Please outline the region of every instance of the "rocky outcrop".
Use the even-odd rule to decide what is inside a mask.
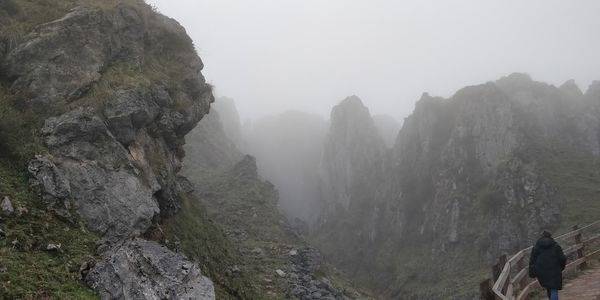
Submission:
[[[304,247],[300,249],[293,249],[289,252],[291,264],[290,273],[286,275],[290,286],[290,294],[302,300],[318,299],[323,300],[351,299],[341,292],[337,290],[327,278],[323,277],[319,279],[315,274],[321,268],[321,256],[318,250],[310,247]]]
[[[118,55],[126,55],[130,57],[142,57],[144,32],[146,32],[140,12],[128,6],[121,6],[114,15],[99,9],[81,7],[74,10],[62,18],[39,27],[25,38],[27,41],[8,54],[4,62],[3,70],[8,77],[13,79],[12,90],[27,94],[31,104],[41,109],[61,105],[68,101],[72,101],[80,97],[90,88],[92,83],[100,79],[102,73]]]
[[[9,81],[11,94],[44,123],[40,131],[48,153],[36,157],[29,164],[31,184],[49,210],[74,223],[80,218],[87,228],[102,236],[102,245],[98,248],[104,258],[90,272],[85,281],[106,299],[214,299],[214,293],[210,280],[202,276],[198,267],[183,257],[153,242],[129,238],[141,235],[162,218],[174,216],[180,207],[179,194],[185,190],[178,174],[182,166],[184,137],[207,112],[213,99],[211,86],[207,85],[201,73],[203,65],[184,29],[175,21],[156,13],[140,0],[125,3],[76,7],[60,19],[41,25],[24,37],[22,42],[8,52],[0,67],[2,78]]]
[[[177,195],[179,188],[175,176],[181,167],[183,137],[207,111],[212,95],[200,72],[202,65],[190,46],[191,55],[185,54],[189,61],[188,67],[177,70],[177,77],[184,83],[180,86],[167,86],[159,84],[152,87],[135,87],[124,85],[113,90],[103,99],[91,99],[83,94],[97,84],[101,84],[101,77],[112,64],[125,63],[131,68],[139,67],[144,59],[151,60],[155,51],[166,51],[159,46],[147,45],[148,40],[159,39],[165,35],[173,35],[175,40],[192,45],[183,29],[174,21],[158,15],[148,15],[148,9],[119,4],[113,11],[90,8],[77,8],[61,19],[41,26],[27,37],[27,42],[13,50],[4,61],[3,70],[13,81],[11,89],[18,95],[26,96],[32,107],[60,111],[69,103],[75,104],[76,108],[55,117],[48,118],[42,131],[46,138],[46,143],[52,155],[50,159],[62,174],[65,192],[70,190],[80,215],[91,229],[111,236],[137,234],[148,228],[156,215],[170,216],[178,210]],[[105,103],[103,107],[91,106],[77,108],[77,103],[85,100]],[[174,88],[181,92],[168,93]],[[50,195],[56,191],[48,190]]]
[[[110,252],[105,254],[106,258],[89,271],[86,280],[93,289],[97,291],[102,299],[193,299],[204,300],[215,299],[214,289],[211,281],[202,275],[198,266],[187,259],[182,255],[171,251],[165,247],[154,242],[137,238],[125,242],[121,245],[114,247]]]
[[[376,128],[368,110],[355,95],[344,100],[331,111],[331,126],[325,142],[323,155],[319,169],[321,184],[320,189],[322,194],[321,198],[323,209],[322,217],[324,223],[329,215],[347,211],[353,203],[353,196],[359,191],[353,190],[359,186],[364,189],[363,184],[369,185],[374,180],[368,175],[375,175],[383,160],[386,147]]]

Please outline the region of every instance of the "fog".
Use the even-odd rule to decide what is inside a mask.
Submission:
[[[331,107],[348,95],[359,95],[374,115],[384,113],[401,120],[411,112],[415,102],[424,90],[433,95],[447,97],[464,86],[495,79],[513,72],[526,72],[538,80],[558,85],[572,77],[584,90],[593,79],[600,78],[600,35],[596,32],[600,25],[600,1],[592,0],[566,1],[561,0],[427,1],[268,0],[244,1],[222,0],[148,0],[163,13],[178,20],[192,37],[206,66],[203,73],[216,88],[217,95],[235,98],[243,121],[292,109],[307,111],[327,117]]]
[[[489,1],[466,0],[454,1],[432,1],[262,0],[252,1],[212,0],[193,1],[173,0],[148,0],[159,11],[179,21],[188,31],[205,66],[203,74],[214,87],[218,101],[212,107],[219,112],[225,131],[241,151],[256,156],[261,175],[275,184],[280,193],[282,210],[289,215],[307,220],[314,219],[318,206],[319,185],[316,171],[322,157],[323,142],[329,130],[327,124],[332,107],[348,96],[357,94],[369,110],[375,125],[389,149],[393,146],[404,118],[409,115],[423,92],[447,98],[463,87],[494,80],[515,72],[527,73],[537,80],[557,85],[573,78],[584,91],[593,80],[600,78],[600,35],[596,32],[600,25],[600,0],[569,1],[545,0],[519,1],[515,0]]]
[[[324,140],[328,130],[328,126],[324,119],[319,116],[297,111],[287,111],[277,115],[264,117],[251,124],[246,125],[244,134],[247,144],[246,151],[256,157],[260,174],[273,183],[279,191],[281,208],[289,216],[293,218],[297,217],[303,220],[315,220],[320,207],[318,203],[318,176],[317,172],[322,153]]]

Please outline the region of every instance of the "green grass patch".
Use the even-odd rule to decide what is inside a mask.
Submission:
[[[0,197],[8,196],[11,200],[14,207],[24,207],[29,211],[20,216],[13,214],[9,216],[1,216],[0,227],[7,235],[0,238],[0,294],[6,299],[96,299],[96,295],[79,280],[79,269],[82,262],[94,260],[95,244],[97,237],[78,226],[68,225],[46,211],[28,190],[26,175],[2,161],[0,165]],[[61,251],[46,252],[46,246],[50,243],[61,245]]]
[[[181,195],[182,210],[173,218],[165,220],[162,225],[165,235],[164,243],[171,248],[175,248],[176,243],[180,243],[180,247],[189,258],[199,263],[203,272],[213,280],[218,299],[255,299],[257,295],[250,282],[250,278],[244,275],[229,273],[233,267],[242,264],[234,248],[225,237],[225,234],[218,225],[214,224],[207,216],[206,208],[198,200],[185,195]]]

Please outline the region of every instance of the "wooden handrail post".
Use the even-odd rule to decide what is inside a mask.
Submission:
[[[584,257],[584,246],[582,242],[582,234],[580,231],[578,234],[574,236],[576,246],[582,245],[581,246],[581,248],[577,250],[577,259],[580,259]],[[581,270],[585,268],[586,268],[587,264],[585,261],[578,267]],[[580,226],[576,225],[574,227],[573,225],[573,230],[578,230]]]

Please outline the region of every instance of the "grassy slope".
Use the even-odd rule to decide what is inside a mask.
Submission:
[[[27,160],[37,153],[45,152],[38,131],[42,120],[23,107],[19,106],[18,100],[8,93],[7,82],[0,80],[0,198],[8,196],[15,207],[25,207],[29,212],[19,217],[15,214],[0,217],[0,227],[7,235],[0,238],[0,294],[5,299],[94,299],[98,297],[79,280],[79,269],[82,262],[93,260],[96,236],[75,225],[70,225],[47,213],[35,195],[30,194],[25,173]],[[9,49],[20,42],[23,35],[30,31],[37,25],[57,18],[65,14],[74,5],[75,1],[42,1],[8,0],[0,4],[0,39],[8,41]],[[49,252],[44,249],[49,243],[61,244],[61,251]]]
[[[79,281],[79,269],[82,262],[93,260],[96,236],[78,226],[68,225],[45,211],[36,198],[28,192],[27,179],[18,167],[8,165],[3,161],[0,165],[0,197],[8,196],[11,200],[14,207],[25,207],[29,212],[20,216],[13,214],[9,216],[2,216],[0,220],[0,228],[6,232],[6,237],[0,237],[0,294],[6,299],[36,299],[46,297],[46,299],[93,299],[97,297],[84,284]],[[49,243],[62,245],[60,252],[49,252],[44,249]]]
[[[240,268],[241,272],[225,278],[249,278],[253,289],[246,291],[252,296],[245,299],[287,299],[288,284],[286,280],[276,275],[275,270],[280,269],[287,273],[289,268],[289,251],[307,245],[287,228],[277,207],[278,193],[271,184],[256,177],[238,176],[230,172],[216,172],[196,169],[185,175],[198,186],[195,194],[198,199],[190,199],[193,206],[204,211],[204,206],[210,219],[227,234],[232,249],[228,251],[237,259],[232,260],[231,256],[218,262],[222,270],[234,265]],[[358,299],[372,299],[365,290],[359,290],[340,273],[328,264],[322,264],[322,268],[315,275],[328,277],[337,289],[351,295],[360,295]],[[196,235],[205,235],[196,228],[184,225],[174,228],[167,222],[164,232],[171,232],[180,236],[180,230],[190,229]],[[183,248],[185,253],[195,258],[199,258],[194,249],[205,247],[202,243],[202,239],[198,239],[192,244]],[[198,213],[184,208],[182,214],[188,216],[190,222],[196,222]],[[235,299],[228,295],[221,294],[221,299]],[[170,222],[179,222],[183,219],[177,218]],[[264,254],[256,253],[257,249],[261,249]],[[238,237],[245,234],[245,238]]]
[[[239,254],[235,252],[234,248],[226,238],[221,228],[208,218],[205,206],[191,195],[181,195],[182,203],[182,209],[176,217],[165,220],[162,225],[164,232],[163,242],[169,247],[175,249],[178,243],[181,250],[190,258],[199,263],[203,272],[213,280],[218,299],[256,299],[258,294],[251,283],[252,278],[244,275],[233,274],[229,272],[234,266],[241,265]]]
[[[280,299],[285,298],[287,284],[284,279],[278,277],[274,271],[278,269],[286,270],[287,266],[287,245],[291,243],[291,239],[279,224],[280,219],[276,205],[276,193],[269,185],[258,180],[234,178],[227,173],[204,171],[192,175],[190,181],[202,183],[202,191],[197,191],[188,204],[198,210],[205,210],[207,205],[207,213],[210,219],[215,220],[215,225],[230,234],[241,227],[248,234],[248,238],[240,240],[234,239],[227,240],[228,250],[227,257],[213,263],[220,268],[220,273],[235,266],[242,270],[238,273],[229,274],[216,274],[217,281],[231,281],[237,278],[239,283],[243,277],[250,279],[251,288],[242,287],[242,291],[249,296],[244,299]],[[182,247],[186,253],[204,263],[202,258],[194,250],[200,247],[206,247],[201,240],[195,240],[187,247]],[[192,210],[188,211],[184,209],[182,214],[187,215],[190,222],[198,222],[197,212]],[[197,227],[184,226],[177,227],[178,230],[188,227],[196,235],[206,235]],[[262,256],[252,254],[252,250],[258,247],[264,250],[266,255]],[[181,239],[179,231],[170,229],[171,224],[167,222],[165,231],[174,233]],[[221,293],[222,299],[236,299],[228,295]],[[179,217],[170,221],[179,223],[184,220]]]

